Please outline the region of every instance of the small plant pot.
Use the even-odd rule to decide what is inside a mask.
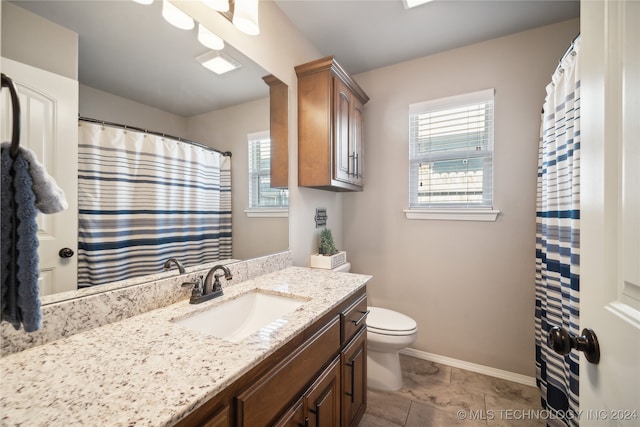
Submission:
[[[328,256],[316,254],[310,256],[310,265],[312,268],[329,269],[333,269],[342,265],[347,262],[347,256],[346,251],[341,251],[333,255]]]

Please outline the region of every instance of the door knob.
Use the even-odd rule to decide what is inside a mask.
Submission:
[[[69,258],[73,256],[74,255],[74,251],[70,248],[61,248],[59,252],[59,256],[62,258]]]
[[[584,352],[587,360],[594,364],[598,364],[600,357],[599,343],[595,332],[591,329],[586,328],[582,330],[582,335],[578,338],[563,328],[555,326],[550,329],[547,342],[548,346],[561,355],[565,355],[569,353],[572,348]]]

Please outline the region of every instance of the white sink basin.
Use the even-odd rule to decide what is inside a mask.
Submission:
[[[261,330],[268,334],[288,322],[283,317],[292,312],[307,301],[301,298],[284,296],[258,291],[252,291],[235,298],[224,302],[204,311],[193,314],[183,319],[174,321],[176,324],[191,330],[200,332],[233,342],[239,342],[248,336]]]

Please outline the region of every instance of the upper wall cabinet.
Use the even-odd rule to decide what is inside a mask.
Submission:
[[[333,191],[362,191],[364,172],[364,153],[363,122],[364,105],[369,99],[367,95],[332,57],[328,57],[295,67],[298,80],[298,183],[300,187],[309,187]]]

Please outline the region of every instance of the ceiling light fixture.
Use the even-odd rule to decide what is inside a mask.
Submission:
[[[241,64],[221,51],[210,51],[195,58],[204,66],[204,67],[218,74],[223,74],[241,67]]]
[[[403,2],[405,9],[409,9],[432,1],[433,0],[403,0]]]
[[[194,28],[195,24],[193,19],[188,15],[172,4],[167,0],[163,0],[162,9],[162,15],[166,21],[178,28],[186,30],[190,30]]]
[[[211,49],[218,50],[222,50],[224,47],[224,43],[223,39],[218,36],[205,27],[200,23],[198,25],[198,39],[200,43],[207,47]]]
[[[257,0],[236,0],[234,4],[234,9],[232,21],[236,28],[246,34],[251,35],[259,35],[258,15],[259,1]]]
[[[154,0],[132,0],[135,2],[144,5],[148,5],[152,4]]]
[[[225,12],[229,11],[229,0],[203,0],[204,3],[208,6],[220,12]]]

